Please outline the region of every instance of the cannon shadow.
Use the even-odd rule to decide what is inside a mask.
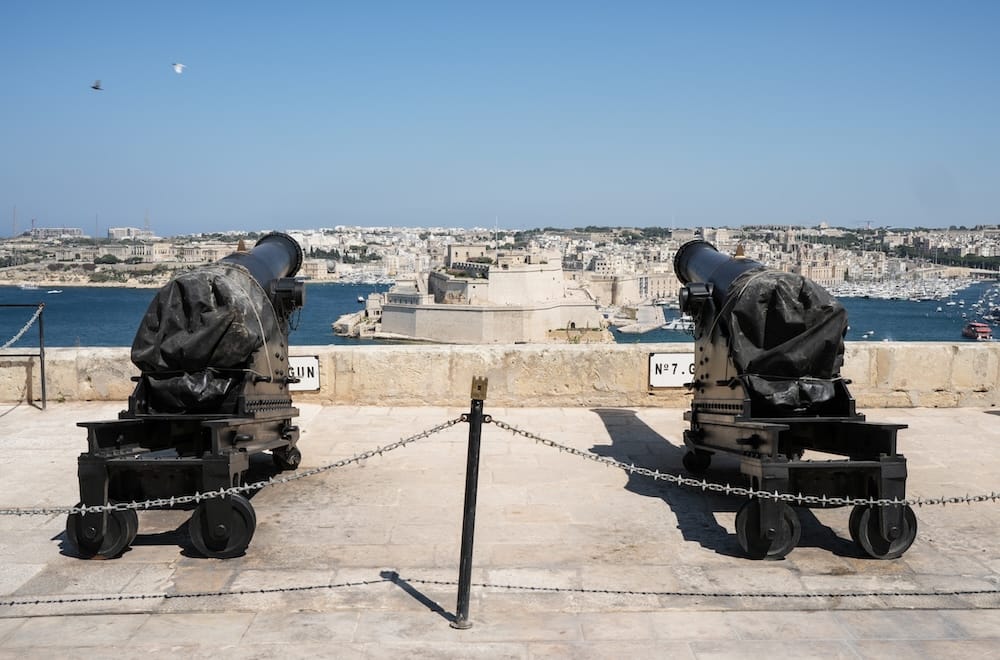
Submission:
[[[717,513],[735,514],[744,503],[743,498],[698,490],[661,481],[629,472],[625,489],[642,496],[661,498],[676,517],[678,528],[686,541],[694,542],[721,555],[745,557],[735,534],[720,523]],[[693,478],[683,467],[682,459],[687,450],[680,439],[668,439],[647,425],[633,410],[612,408],[596,408],[591,411],[598,415],[604,424],[611,441],[610,445],[593,445],[590,452],[625,464]],[[802,526],[801,537],[797,547],[819,547],[839,556],[860,558],[866,556],[851,540],[841,537],[839,533],[816,518],[812,510],[806,507],[794,507]],[[704,478],[710,482],[746,487],[746,478],[739,470],[739,461],[735,457],[717,453],[713,457],[712,464]]]

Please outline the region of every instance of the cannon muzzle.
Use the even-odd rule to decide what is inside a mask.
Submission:
[[[303,260],[303,251],[296,241],[286,234],[274,231],[261,238],[249,252],[236,252],[225,257],[220,261],[240,264],[246,268],[262,287],[267,289],[273,280],[293,276],[300,270]]]
[[[729,293],[732,283],[745,273],[755,270],[761,270],[766,267],[757,261],[740,256],[732,257],[722,254],[711,244],[704,240],[696,239],[683,244],[676,254],[673,261],[675,274],[682,284],[700,283],[708,286],[697,288],[711,295],[717,307],[721,307]],[[682,294],[681,309],[688,312],[688,299]]]

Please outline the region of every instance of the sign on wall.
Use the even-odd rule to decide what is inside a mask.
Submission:
[[[682,387],[687,383],[692,382],[695,370],[694,353],[649,353],[649,388],[658,388]]]
[[[289,356],[289,374],[294,377],[299,379],[299,382],[289,384],[289,391],[316,391],[320,390],[319,360],[318,356]]]

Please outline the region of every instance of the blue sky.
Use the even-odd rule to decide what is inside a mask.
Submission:
[[[235,229],[304,228],[343,224],[522,228],[583,225],[685,226],[759,223],[914,226],[1000,224],[1000,3],[994,2],[503,2],[38,2],[0,3],[0,213],[0,235],[9,235],[15,218],[20,231],[31,225],[95,227],[142,226],[146,214],[160,235]],[[188,65],[182,76],[172,72],[173,61]],[[104,91],[89,88],[99,78]]]

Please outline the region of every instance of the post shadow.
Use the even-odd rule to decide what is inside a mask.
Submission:
[[[716,514],[722,512],[735,514],[746,500],[742,498],[680,486],[629,472],[625,488],[639,495],[662,498],[677,518],[678,527],[686,541],[697,542],[703,547],[722,555],[745,557],[735,533],[731,533],[719,523]],[[683,466],[682,459],[687,450],[682,440],[671,441],[650,427],[632,410],[612,408],[593,408],[593,412],[600,417],[611,439],[611,445],[594,445],[590,451],[595,454],[638,467],[691,477]],[[810,508],[794,507],[802,526],[801,537],[797,547],[820,547],[840,556],[857,557],[867,556],[852,541],[818,520]],[[739,472],[739,459],[717,452],[712,458],[712,465],[703,478],[711,482],[746,487],[746,477]],[[847,526],[847,511],[845,507],[844,522],[845,531]]]
[[[454,623],[457,619],[456,615],[449,613],[439,604],[414,587],[411,583],[404,579],[395,571],[380,571],[380,577],[388,581],[401,588],[405,593],[413,598],[419,603],[434,613],[440,616],[450,623]]]

